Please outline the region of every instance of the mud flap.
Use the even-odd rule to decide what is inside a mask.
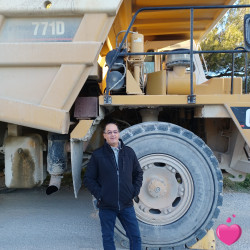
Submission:
[[[84,148],[84,143],[86,148],[87,143],[91,137],[91,133],[90,131],[93,124],[93,120],[80,120],[79,122],[70,135],[71,139],[70,138],[71,146],[71,159],[72,173],[73,183],[75,198],[76,198],[82,183],[81,177],[82,165],[83,154]]]
[[[81,176],[82,165],[83,153],[83,141],[71,141],[71,160],[72,172],[73,182],[74,192],[75,198],[76,198],[82,183]]]

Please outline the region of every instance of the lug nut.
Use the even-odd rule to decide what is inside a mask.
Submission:
[[[172,173],[176,173],[176,169],[175,171],[174,167],[171,171]]]
[[[167,215],[169,213],[167,209],[164,209],[163,213]]]

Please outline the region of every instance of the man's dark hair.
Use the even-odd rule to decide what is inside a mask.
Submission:
[[[105,123],[103,130],[104,133],[106,129],[106,127],[111,124],[112,124],[117,126],[119,133],[120,131],[119,127],[117,123],[112,121],[108,121],[110,122]]]

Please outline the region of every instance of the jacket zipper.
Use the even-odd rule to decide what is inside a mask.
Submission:
[[[116,167],[117,176],[118,180],[118,209],[120,212],[120,208],[119,195],[119,185],[120,187],[119,180],[119,167],[116,161],[115,156],[113,151],[113,157]],[[119,155],[118,158],[119,160]]]

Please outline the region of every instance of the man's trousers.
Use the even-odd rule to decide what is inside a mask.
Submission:
[[[130,246],[130,250],[141,250],[141,240],[139,228],[137,219],[135,213],[134,207],[130,207],[124,209],[120,211],[105,209],[99,209],[99,214],[101,225],[103,244],[104,250],[115,250],[114,237],[114,230],[116,218],[117,217],[120,221],[122,225],[126,232],[127,237],[129,238]]]

